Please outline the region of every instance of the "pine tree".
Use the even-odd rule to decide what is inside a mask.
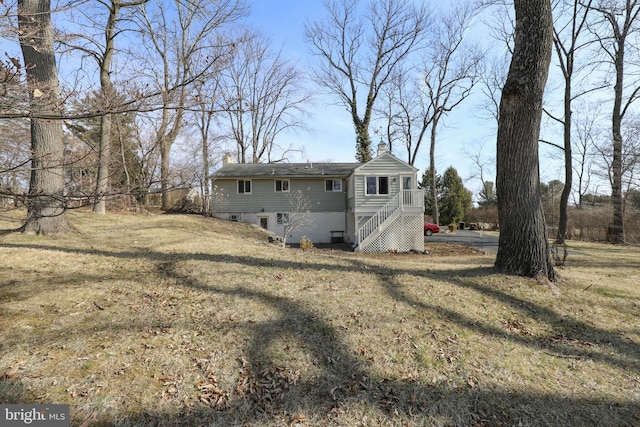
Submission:
[[[442,178],[442,191],[439,199],[440,213],[440,217],[443,224],[455,224],[464,219],[472,207],[472,195],[470,191],[465,188],[462,181],[455,168],[449,167],[445,172]]]

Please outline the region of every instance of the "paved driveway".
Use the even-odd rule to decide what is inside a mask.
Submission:
[[[437,233],[430,236],[425,236],[425,242],[444,242],[468,245],[468,246],[487,252],[497,252],[498,246],[498,236],[494,233],[486,233],[482,231],[461,230],[457,230],[453,233]]]

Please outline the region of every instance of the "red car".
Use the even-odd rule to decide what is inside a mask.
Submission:
[[[430,236],[434,233],[438,233],[440,230],[438,225],[436,224],[431,223],[427,222],[424,222],[424,235],[426,236]]]

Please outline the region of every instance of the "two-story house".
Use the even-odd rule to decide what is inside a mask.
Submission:
[[[423,226],[424,192],[417,189],[417,169],[394,156],[381,143],[376,157],[367,163],[310,163],[237,164],[232,161],[230,156],[226,157],[222,167],[212,177],[216,192],[224,196],[216,198],[216,206],[211,206],[215,217],[230,220],[257,224],[281,236],[291,215],[290,193],[299,190],[309,200],[309,220],[303,228],[294,230],[287,237],[288,242],[299,242],[303,235],[315,243],[346,242],[352,243],[355,250],[373,252],[424,250]]]

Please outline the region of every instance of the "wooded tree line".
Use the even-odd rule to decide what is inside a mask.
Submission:
[[[92,204],[95,212],[104,213],[109,195],[129,194],[141,202],[146,194],[156,191],[163,196],[163,207],[168,208],[167,195],[171,188],[200,184],[205,188],[211,166],[224,150],[237,153],[238,161],[268,162],[286,159],[288,147],[280,147],[277,136],[287,129],[301,126],[309,94],[302,84],[302,74],[297,65],[274,50],[265,35],[240,24],[250,11],[243,0],[202,0],[190,1],[136,0],[72,1],[60,6],[47,1],[27,0],[11,4],[3,3],[3,37],[22,49],[23,55],[7,49],[0,70],[3,93],[0,109],[0,125],[12,133],[4,133],[1,171],[3,196],[15,196],[18,192],[40,224],[32,231],[52,234],[65,231],[63,211],[76,204]],[[56,128],[46,141],[56,147],[46,147],[36,141],[40,120]],[[37,208],[48,193],[57,194],[51,201],[59,210],[45,212]],[[33,182],[49,183],[50,188],[36,187]],[[42,226],[46,221],[57,222],[55,226]]]
[[[529,65],[539,52],[522,47],[544,46],[548,38],[555,50],[554,62],[562,77],[562,100],[547,95],[545,129],[561,125],[561,139],[546,131],[525,150],[498,133],[496,188],[498,203],[517,203],[508,199],[519,191],[527,210],[539,211],[538,152],[539,139],[563,152],[566,172],[559,213],[558,242],[565,237],[567,208],[571,194],[587,195],[596,157],[602,162],[612,189],[611,200],[614,210],[611,227],[615,243],[624,243],[624,195],[637,186],[638,152],[634,129],[638,128],[634,107],[640,86],[636,78],[639,3],[631,0],[543,0],[527,5],[522,2],[471,2],[448,5],[396,0],[335,0],[325,3],[326,15],[307,21],[305,38],[315,55],[311,76],[305,76],[297,64],[271,48],[268,37],[241,24],[251,10],[244,0],[109,0],[64,2],[64,7],[46,0],[18,0],[16,4],[2,2],[2,37],[19,45],[21,53],[8,49],[0,67],[2,150],[0,170],[3,195],[15,195],[28,180],[30,188],[21,195],[30,209],[24,230],[49,234],[65,231],[64,213],[73,199],[87,202],[103,214],[107,195],[128,194],[139,200],[157,188],[168,208],[167,193],[172,187],[199,182],[207,199],[210,169],[225,150],[234,153],[239,162],[284,162],[295,147],[281,146],[279,136],[293,128],[305,129],[312,96],[305,81],[309,78],[334,96],[336,102],[345,106],[355,128],[355,157],[362,162],[371,159],[371,129],[375,125],[391,149],[412,164],[428,146],[429,169],[434,171],[439,131],[451,112],[465,102],[474,91],[486,97],[485,113],[503,129],[507,111],[503,87],[513,89],[520,102],[519,86],[530,77],[516,76],[517,59]],[[494,56],[468,35],[479,14],[495,18],[490,33],[502,43]],[[545,17],[535,34],[523,32],[526,19],[517,12],[526,6],[534,17]],[[539,80],[531,80],[540,91],[530,103],[535,106],[545,87],[548,61],[540,59]],[[432,173],[430,189],[435,222],[439,222],[437,173]],[[536,178],[526,191],[511,184]],[[586,108],[593,101],[602,106],[599,110]],[[503,167],[519,158],[516,169]],[[551,24],[550,39],[542,28]],[[479,154],[476,164],[487,167]],[[603,123],[604,108],[610,120]],[[577,191],[572,182],[578,176]]]

